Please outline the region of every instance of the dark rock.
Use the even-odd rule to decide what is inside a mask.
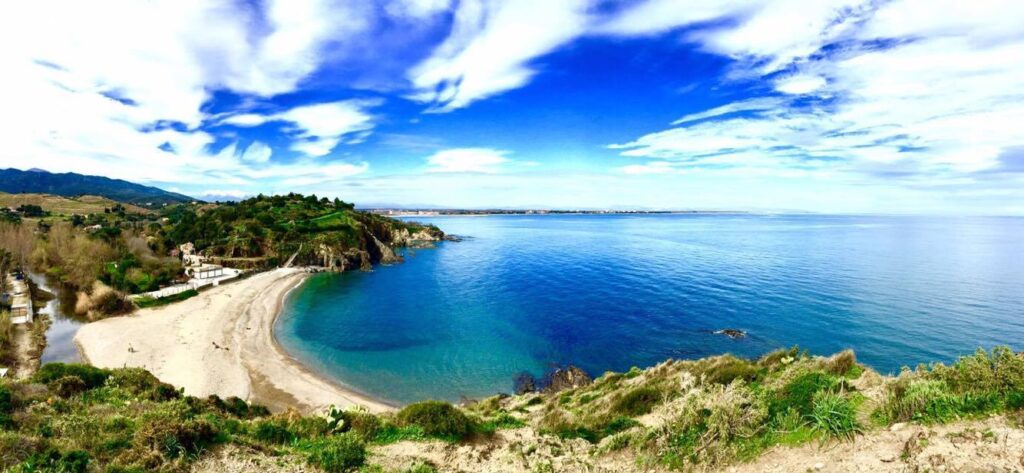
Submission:
[[[565,368],[560,368],[556,369],[546,377],[544,391],[546,393],[554,393],[569,389],[586,386],[592,383],[592,379],[584,370],[572,365],[570,365]]]
[[[746,336],[746,332],[742,330],[736,329],[721,329],[723,330],[718,330],[713,333],[718,334],[722,334],[728,336],[729,338],[736,339],[744,338]]]
[[[524,372],[516,375],[514,381],[514,390],[515,394],[519,395],[538,391],[538,384],[536,378],[528,373]]]

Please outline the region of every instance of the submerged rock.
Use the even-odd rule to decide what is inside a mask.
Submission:
[[[746,336],[746,332],[742,330],[736,329],[723,329],[714,331],[715,334],[722,334],[728,336],[729,338],[736,339],[744,338]]]

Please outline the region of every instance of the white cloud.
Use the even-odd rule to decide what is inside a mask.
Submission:
[[[978,5],[952,1],[936,3],[913,0],[896,0],[879,4],[866,1],[831,0],[823,2],[770,2],[752,10],[736,9],[736,22],[688,33],[705,50],[735,58],[739,71],[733,78],[762,80],[769,73],[778,93],[812,98],[801,103],[772,96],[749,98],[685,116],[673,123],[675,127],[612,146],[626,156],[662,160],[621,168],[626,173],[664,173],[687,169],[759,169],[781,175],[795,169],[818,176],[839,171],[853,175],[895,176],[910,184],[933,182],[960,183],[972,173],[997,169],[1002,155],[1024,144],[1024,133],[1017,124],[1024,120],[1024,62],[1013,58],[1024,58],[1024,3],[999,0]],[[748,158],[752,154],[766,158],[758,164]]]
[[[271,148],[265,144],[257,141],[250,144],[242,154],[241,157],[242,161],[254,163],[264,163],[268,162],[273,152]]]
[[[464,107],[471,103],[526,84],[537,71],[528,64],[532,59],[549,52],[583,33],[588,21],[586,14],[588,3],[583,0],[525,0],[517,1],[491,0],[463,0],[458,4],[451,33],[444,42],[435,49],[430,57],[411,70],[409,76],[412,83],[418,90],[415,99],[434,104],[435,110],[448,111]]]
[[[212,91],[225,89],[243,94],[268,95],[292,91],[322,63],[326,46],[342,51],[349,40],[363,31],[371,12],[356,2],[271,0],[256,6],[228,0],[149,1],[112,0],[102,5],[47,0],[24,3],[4,3],[0,8],[0,43],[20,46],[0,48],[0,62],[5,78],[0,93],[0,119],[4,124],[4,146],[0,151],[0,166],[25,167],[26,163],[53,171],[73,171],[150,182],[178,182],[193,186],[226,182],[253,185],[251,166],[267,166],[271,150],[265,145],[251,147],[239,155],[233,146],[217,154],[208,150],[218,137],[196,129],[211,116],[202,110]],[[303,166],[281,165],[271,180],[310,172]],[[257,124],[259,116],[235,116],[237,123]],[[335,137],[306,134],[305,141],[327,141]],[[364,165],[356,164],[354,170],[366,170]]]
[[[495,173],[500,171],[500,166],[511,161],[504,156],[509,152],[487,148],[458,148],[440,151],[427,158],[430,172],[455,173]]]
[[[799,95],[808,94],[819,90],[827,85],[827,80],[819,76],[797,75],[783,78],[775,82],[775,89],[786,94]]]
[[[358,143],[365,139],[368,133],[374,126],[373,116],[367,112],[367,108],[382,104],[381,100],[363,99],[356,99],[300,106],[280,113],[264,115],[249,113],[226,117],[221,123],[245,127],[261,125],[268,122],[285,122],[291,125],[295,132],[292,149],[307,155],[315,157],[327,155],[344,139],[348,138],[350,143]]]

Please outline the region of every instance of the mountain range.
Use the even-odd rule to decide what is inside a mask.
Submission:
[[[155,187],[143,185],[117,179],[73,173],[52,173],[38,169],[21,170],[11,168],[0,170],[0,191],[10,193],[42,193],[70,197],[85,195],[101,196],[116,201],[144,206],[157,206],[167,204],[190,202],[198,200],[185,195],[168,191]]]

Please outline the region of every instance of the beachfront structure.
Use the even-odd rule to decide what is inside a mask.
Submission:
[[[206,287],[217,286],[222,282],[238,278],[242,271],[236,269],[223,267],[218,265],[204,265],[195,267],[186,267],[185,272],[191,278],[187,283],[177,284],[146,293],[129,296],[130,298],[135,299],[142,297],[148,297],[157,299],[174,295],[190,290],[199,290]]]
[[[185,271],[195,279],[213,279],[221,277],[225,275],[224,267],[217,265],[204,265],[196,268],[190,268]]]

